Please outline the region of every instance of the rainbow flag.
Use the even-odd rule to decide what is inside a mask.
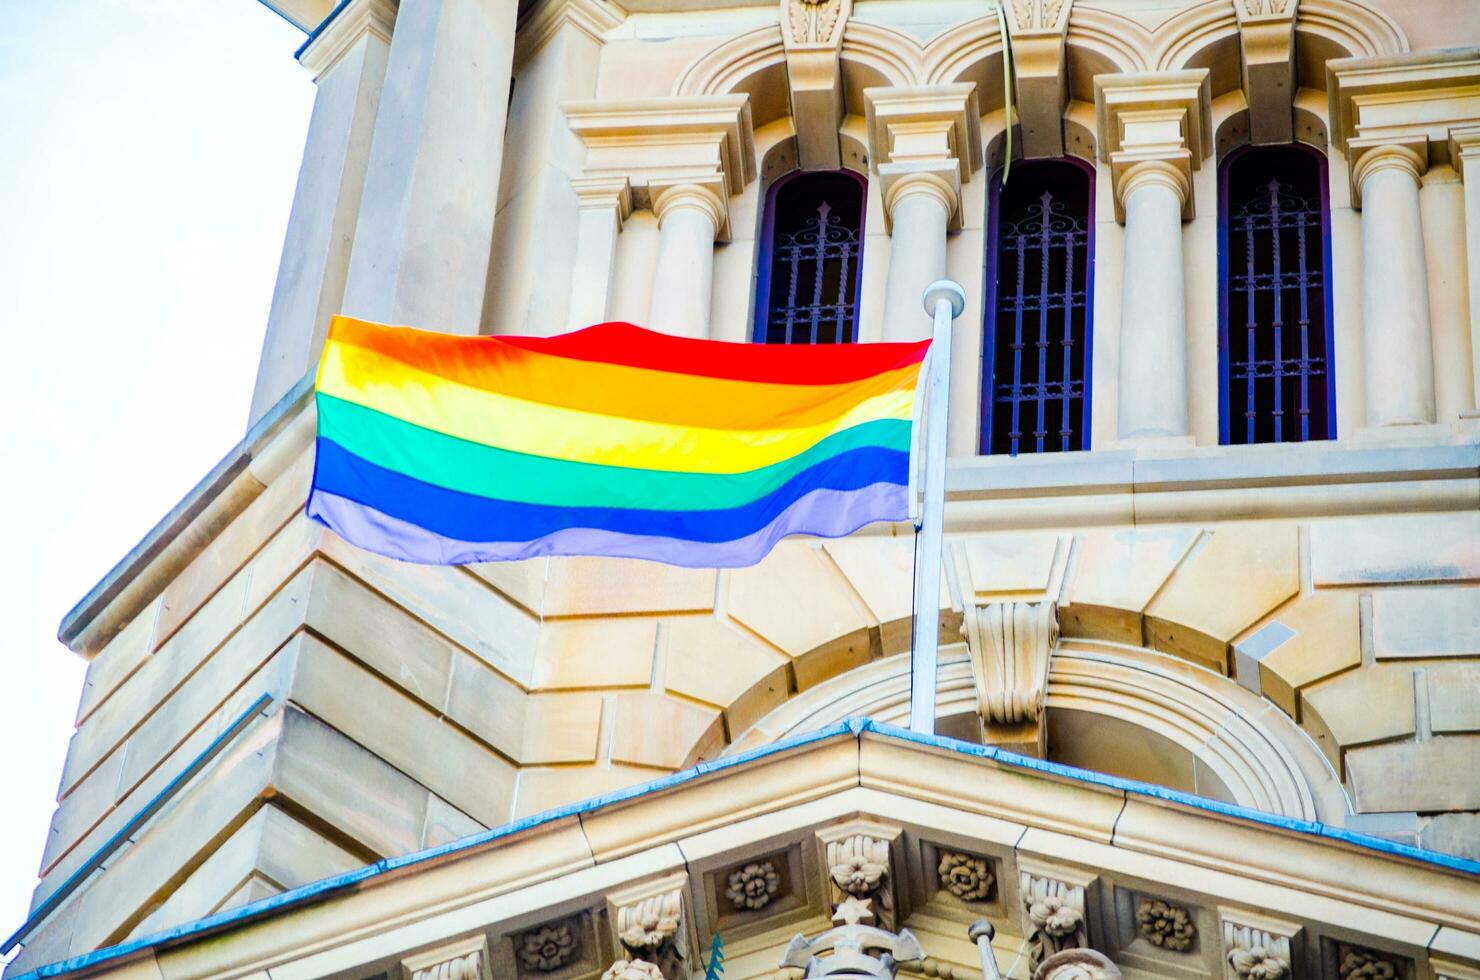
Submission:
[[[787,533],[839,537],[873,522],[907,519],[912,416],[919,373],[929,342],[816,346],[740,344],[672,337],[623,323],[605,323],[558,337],[454,336],[334,317],[318,371],[316,464],[307,514],[363,549],[411,562],[453,564],[555,555],[596,555],[640,558],[693,567],[734,567],[757,563]]]

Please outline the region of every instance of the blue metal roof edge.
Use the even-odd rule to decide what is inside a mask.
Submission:
[[[1480,876],[1480,863],[1307,820],[1286,817],[1229,804],[1196,795],[938,735],[920,733],[865,718],[849,718],[824,728],[699,764],[652,781],[537,813],[439,846],[380,861],[245,905],[117,945],[39,967],[12,980],[41,980],[125,958],[140,951],[256,919],[282,908],[321,898],[389,872],[455,854],[542,825],[580,815],[694,781],[701,776],[730,769],[812,743],[847,735],[855,738],[867,733],[979,758],[1047,775],[1135,794],[1309,836],[1316,836],[1388,855],[1403,857],[1454,871]]]

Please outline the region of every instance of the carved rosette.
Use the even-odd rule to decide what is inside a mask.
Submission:
[[[550,972],[565,966],[573,956],[577,943],[568,922],[538,927],[521,935],[515,945],[517,958],[526,970],[538,972]]]
[[[770,861],[747,864],[730,872],[727,877],[726,897],[737,910],[757,910],[766,907],[780,890],[780,878]]]
[[[986,859],[961,852],[943,851],[939,853],[937,873],[941,888],[963,901],[972,902],[986,901],[990,898],[995,880]]]
[[[1191,914],[1187,908],[1175,905],[1159,899],[1142,899],[1137,906],[1135,917],[1138,935],[1155,945],[1172,951],[1183,952],[1190,948],[1196,935],[1196,927]]]
[[[1375,951],[1349,947],[1343,949],[1338,963],[1338,974],[1341,980],[1395,980],[1399,972],[1396,963],[1391,959]]]
[[[1031,966],[1035,969],[1049,957],[1065,950],[1088,945],[1084,886],[1022,872],[1020,885]]]

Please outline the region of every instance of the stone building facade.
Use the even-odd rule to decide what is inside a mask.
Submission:
[[[704,974],[718,932],[733,978],[830,975],[1092,980],[1478,980],[1480,967],[1480,46],[1480,10],[1469,0],[1010,0],[408,0],[271,0],[310,34],[298,57],[318,89],[246,437],[66,619],[61,638],[90,664],[33,905],[7,976],[529,978],[674,979]],[[908,716],[912,534],[885,524],[836,541],[790,540],[752,569],[696,570],[612,559],[554,559],[448,569],[396,563],[354,549],[303,517],[315,429],[310,377],[332,313],[457,332],[550,334],[609,319],[734,342],[840,342],[924,338],[923,286],[945,276],[965,285],[968,305],[954,326],[936,738],[893,729]]]

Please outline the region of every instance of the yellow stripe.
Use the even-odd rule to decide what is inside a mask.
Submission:
[[[318,378],[318,390],[437,432],[510,451],[558,459],[655,470],[701,473],[741,473],[788,459],[834,433],[870,420],[912,418],[914,390],[889,392],[868,398],[834,420],[790,429],[711,429],[620,418],[523,400],[457,383],[416,369],[363,348],[330,342],[325,349]]]

